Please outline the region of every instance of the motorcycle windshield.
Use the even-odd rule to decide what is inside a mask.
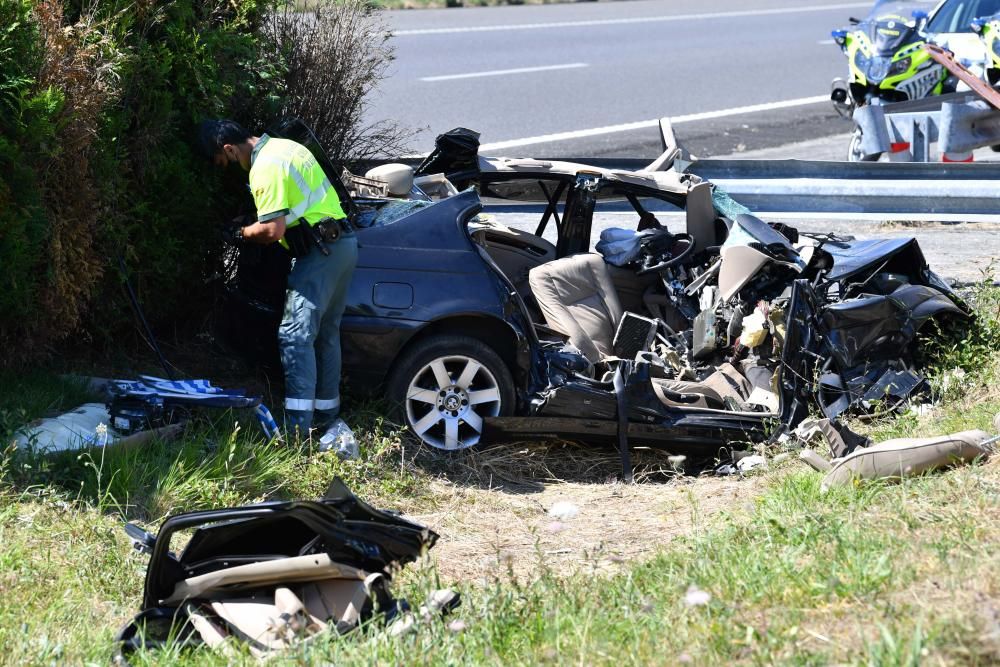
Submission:
[[[877,3],[866,17],[854,29],[862,31],[867,35],[873,46],[874,56],[891,56],[902,46],[917,41],[916,20],[911,16],[914,10],[930,11],[935,4],[916,0],[901,2],[897,0],[884,0]]]
[[[882,56],[891,56],[902,46],[915,40],[916,22],[911,15],[916,3],[884,2],[876,5],[870,14],[858,24],[857,29],[862,31],[868,36],[873,48],[873,55]]]

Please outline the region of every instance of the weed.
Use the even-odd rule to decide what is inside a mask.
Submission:
[[[920,334],[920,360],[940,390],[946,392],[950,390],[961,392],[957,387],[965,383],[964,374],[972,374],[971,381],[983,380],[993,371],[992,360],[1000,349],[1000,288],[994,284],[992,272],[987,272],[983,279],[962,295],[977,314],[973,319],[961,321],[949,320],[942,324],[933,321]],[[956,376],[955,369],[962,369]]]

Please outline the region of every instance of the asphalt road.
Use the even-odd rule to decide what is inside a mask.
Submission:
[[[423,132],[412,144],[420,153],[431,149],[434,135],[458,125],[480,130],[485,149],[495,154],[549,156],[657,155],[660,137],[654,123],[661,116],[674,117],[677,137],[696,155],[709,156],[763,148],[849,131],[851,124],[835,114],[826,98],[831,78],[846,73],[846,60],[829,38],[829,30],[846,24],[848,16],[864,14],[871,3],[825,0],[804,5],[794,0],[635,0],[631,1],[386,12],[385,19],[394,33],[396,57],[387,80],[373,97],[369,119],[390,118]],[[745,108],[768,104],[756,112]]]

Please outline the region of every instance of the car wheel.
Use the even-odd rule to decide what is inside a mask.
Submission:
[[[438,335],[419,342],[397,363],[388,386],[390,399],[396,403],[410,430],[424,442],[433,447],[450,451],[476,446],[481,437],[484,418],[511,414],[514,401],[513,379],[507,366],[492,348],[478,340],[466,336]]]

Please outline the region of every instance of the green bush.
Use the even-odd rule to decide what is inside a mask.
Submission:
[[[0,345],[21,351],[17,357],[4,356],[7,363],[31,360],[53,350],[53,345],[75,331],[99,332],[107,343],[129,321],[113,260],[124,257],[153,320],[181,320],[200,311],[198,299],[212,254],[210,223],[234,207],[234,195],[224,196],[226,179],[206,178],[206,166],[192,151],[191,140],[196,123],[203,117],[233,115],[250,124],[276,106],[276,94],[265,82],[270,72],[258,66],[256,32],[266,7],[255,0],[181,0],[140,3],[113,1],[94,4],[92,13],[76,6],[23,0],[0,0],[0,25],[10,26],[0,36],[0,106],[5,134],[0,140],[0,260],[5,268],[0,288]],[[237,178],[229,178],[230,193],[238,192]]]
[[[0,266],[0,345],[19,352],[0,356],[0,366],[17,366],[53,354],[66,340],[88,342],[95,353],[119,343],[132,322],[116,261],[122,257],[151,321],[176,329],[201,326],[213,296],[205,281],[217,271],[220,249],[212,228],[249,202],[243,172],[215,173],[193,150],[194,129],[203,118],[230,117],[257,131],[285,112],[300,113],[325,138],[338,136],[349,150],[365,153],[393,144],[401,135],[384,126],[358,130],[362,100],[335,114],[322,105],[303,105],[306,92],[325,102],[336,98],[345,83],[364,82],[365,89],[348,91],[362,98],[380,77],[391,55],[362,0],[346,0],[313,22],[291,14],[275,0],[104,0],[94,3],[65,0],[0,0],[0,67]],[[339,65],[328,75],[307,74],[307,67]],[[358,79],[355,66],[360,57],[367,66]],[[308,58],[295,39],[306,38]]]
[[[18,353],[0,355],[0,367],[25,365],[56,352],[65,341],[85,340],[96,354],[118,344],[134,323],[123,292],[117,258],[122,257],[151,321],[175,330],[201,326],[213,296],[206,279],[218,271],[221,252],[212,227],[249,203],[244,173],[216,174],[194,151],[194,130],[203,118],[230,117],[257,131],[281,115],[295,113],[311,123],[324,141],[337,143],[336,156],[367,157],[373,153],[399,151],[406,135],[387,123],[361,128],[364,97],[377,84],[392,56],[383,31],[363,0],[343,0],[305,21],[277,0],[64,0],[0,0],[0,127],[0,337],[0,346]]]
[[[42,262],[42,243],[46,222],[36,170],[31,165],[55,133],[52,120],[63,103],[57,91],[45,90],[33,92],[34,76],[42,59],[38,31],[30,16],[29,6],[20,0],[0,0],[0,26],[6,26],[0,33],[0,172],[0,242],[0,260],[4,269],[0,275],[0,339],[8,338],[17,328],[14,323],[38,316],[34,304],[37,282],[32,273]]]

